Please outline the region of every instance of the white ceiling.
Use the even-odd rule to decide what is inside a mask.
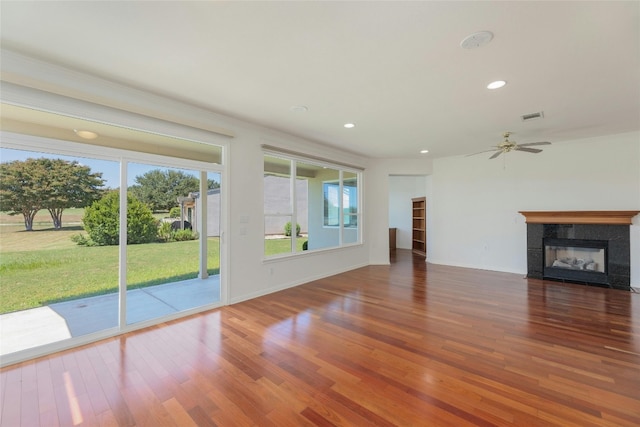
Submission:
[[[556,143],[581,138],[640,130],[640,2],[524,2],[230,2],[16,2],[3,0],[0,6],[1,39],[3,47],[283,131],[373,157],[411,158],[428,148],[430,158],[475,152],[500,142],[504,131],[516,132],[511,139],[521,143],[544,140]],[[489,30],[495,35],[490,44],[473,50],[460,48],[460,42],[471,33]],[[544,118],[523,123],[519,116],[544,110]],[[507,87],[493,91],[486,89],[487,83],[499,79],[508,81]],[[309,107],[307,113],[290,110],[297,105]],[[352,130],[342,127],[347,121],[357,124]]]

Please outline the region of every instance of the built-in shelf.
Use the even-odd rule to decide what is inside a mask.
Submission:
[[[426,197],[421,197],[419,198],[413,198],[412,201],[413,212],[412,217],[412,252],[418,255],[426,256]]]
[[[631,225],[633,217],[640,213],[640,211],[519,211],[520,214],[524,215],[528,224],[600,224],[623,225]]]

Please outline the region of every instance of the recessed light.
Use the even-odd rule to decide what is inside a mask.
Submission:
[[[308,111],[308,107],[303,105],[296,105],[298,106],[293,106],[289,109],[294,112],[299,113],[307,112]]]
[[[90,140],[98,138],[98,134],[94,132],[85,130],[80,130],[74,129],[74,132],[81,138]]]
[[[500,80],[496,81],[494,81],[488,84],[487,87],[487,88],[492,90],[495,89],[501,88],[506,85],[506,81]]]
[[[355,127],[355,124],[353,123],[347,123],[343,125],[345,126],[343,127],[350,129]]]
[[[425,154],[429,152],[429,150],[428,150],[424,149],[426,150],[421,150],[420,152],[421,154]]]

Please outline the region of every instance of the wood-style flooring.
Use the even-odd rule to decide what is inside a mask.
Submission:
[[[5,368],[0,372],[1,426],[310,426],[315,425],[376,426],[640,426],[640,293],[527,279],[519,275],[432,265],[413,257],[409,251],[398,250],[391,266],[369,266],[259,298]]]

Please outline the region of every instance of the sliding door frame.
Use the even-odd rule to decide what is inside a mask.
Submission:
[[[181,159],[114,148],[108,148],[87,144],[10,132],[0,131],[1,148],[21,150],[57,155],[92,158],[100,160],[117,161],[120,165],[120,203],[119,278],[119,326],[112,328],[4,355],[0,365],[3,366],[115,336],[160,323],[219,307],[228,304],[228,246],[226,240],[228,225],[228,186],[227,179],[228,173],[224,164],[228,164],[228,151],[226,145],[219,145],[215,148],[222,148],[222,165],[193,160]],[[220,240],[220,302],[181,311],[162,317],[130,324],[126,324],[126,274],[127,226],[126,221],[127,203],[127,167],[130,162],[142,162],[155,166],[188,169],[198,171],[201,183],[200,190],[207,187],[207,172],[220,173]],[[206,242],[199,245],[200,269],[206,266],[207,246]],[[200,216],[207,211],[205,206],[198,214],[206,223],[206,216]],[[207,272],[199,272],[198,277],[202,279],[206,278]],[[207,238],[201,234],[201,241]]]

